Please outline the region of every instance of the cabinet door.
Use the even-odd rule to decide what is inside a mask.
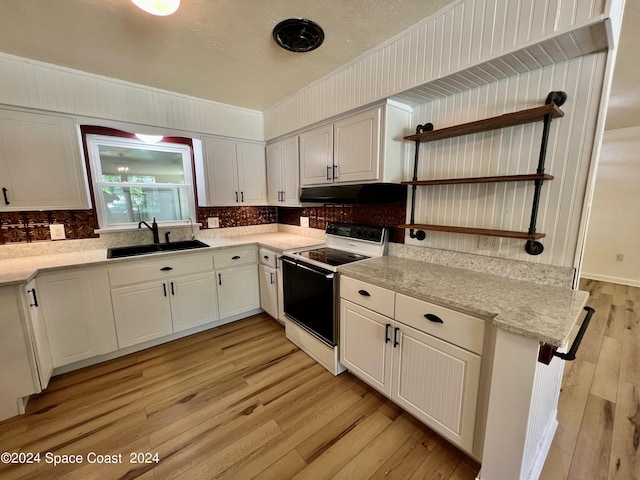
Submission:
[[[239,190],[236,161],[236,142],[212,138],[205,137],[202,139],[205,168],[207,179],[207,189],[208,205],[237,205],[239,202]]]
[[[237,143],[237,162],[239,195],[240,205],[265,205],[267,201],[266,170],[265,155],[265,148],[263,144]]]
[[[302,187],[319,184],[333,183],[333,125],[326,125],[309,131],[299,134],[300,150],[300,183]]]
[[[259,269],[260,307],[277,320],[278,316],[277,282],[277,273],[274,268],[264,265],[260,265]]]
[[[166,283],[161,281],[156,281],[137,285],[112,289],[111,293],[119,348],[123,348],[167,335],[172,333],[171,309],[168,294],[168,287]]]
[[[47,209],[85,209],[89,207],[84,167],[80,155],[76,129],[73,121],[69,118],[7,110],[0,110],[0,186],[3,190],[0,200],[0,210],[12,211]]]
[[[446,438],[468,451],[472,449],[481,361],[480,356],[409,327],[398,323],[393,327],[398,329],[399,345],[394,351],[392,399],[401,406]]]
[[[255,309],[259,308],[260,302],[259,295],[258,272],[257,265],[247,265],[239,267],[231,268],[227,270],[222,270],[217,272],[217,279],[218,283],[217,287],[220,318],[224,319],[231,316],[236,315]]]
[[[379,167],[381,158],[380,131],[382,108],[378,107],[346,118],[338,121],[334,124],[334,161],[335,167],[334,182],[352,182],[376,180],[380,179]]]
[[[218,310],[214,272],[173,278],[168,281],[173,327],[173,331],[177,332],[218,320]]]
[[[300,196],[299,187],[300,183],[299,166],[299,161],[298,136],[282,140],[282,203],[286,205],[300,205]]]
[[[393,355],[392,346],[393,321],[389,318],[345,300],[341,298],[340,329],[340,362],[347,367],[350,371],[381,392],[389,396],[391,395],[391,364]]]
[[[271,205],[277,205],[281,203],[282,181],[282,146],[281,142],[277,142],[266,147],[267,188],[268,203]]]
[[[53,362],[51,356],[51,352],[48,335],[45,326],[38,295],[39,291],[36,285],[36,281],[33,280],[27,284],[25,289],[28,304],[32,330],[34,339],[36,363],[38,371],[40,385],[42,389],[46,388],[50,379],[53,369]]]
[[[46,329],[50,342],[51,354],[54,368],[115,350],[117,346],[105,341],[110,339],[105,333],[109,327],[113,330],[113,324],[107,325],[101,325],[94,309],[94,299],[91,289],[91,281],[88,273],[83,270],[58,274],[47,274],[38,277],[39,297],[39,302],[42,306]]]

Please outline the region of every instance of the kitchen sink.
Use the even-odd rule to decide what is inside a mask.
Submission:
[[[165,252],[176,251],[209,247],[209,245],[198,240],[187,240],[168,243],[156,244],[150,244],[130,246],[110,248],[107,251],[107,258],[119,258]]]

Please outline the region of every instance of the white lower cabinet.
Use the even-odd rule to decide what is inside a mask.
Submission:
[[[36,280],[31,280],[25,288],[30,323],[34,347],[36,363],[40,386],[44,390],[47,386],[53,370],[53,364],[48,336],[40,304],[38,300],[38,289],[36,284]]]
[[[455,345],[426,332],[436,324],[436,335],[441,335],[440,327],[448,334],[449,324],[456,322],[462,314],[448,310],[445,316],[441,310],[431,310],[430,303],[420,302],[423,326],[411,318],[404,322],[404,317],[410,309],[403,304],[408,298],[385,289],[344,277],[341,281],[340,320],[340,362],[361,379],[387,396],[441,435],[468,452],[473,451],[474,434],[481,363],[481,356],[477,353]],[[387,313],[394,312],[395,319],[364,306],[378,306]],[[463,340],[468,336],[466,328],[456,325]],[[478,333],[476,323],[472,324],[472,328],[480,337],[478,344],[482,345],[483,330]],[[433,311],[438,311],[438,320],[434,319]],[[471,317],[474,322],[482,322],[478,319]]]
[[[225,270],[217,271],[218,285],[218,297],[220,316],[222,319],[240,314],[260,307],[258,276],[258,269],[257,264],[236,267]]]
[[[109,285],[106,269],[76,269],[59,273],[44,273],[37,277],[38,293],[38,300],[42,307],[42,311],[54,367],[58,367],[99,355],[112,352],[118,349],[109,292]]]
[[[111,295],[119,348],[124,348],[216,321],[218,317],[216,290],[211,256],[195,256],[180,258],[175,257],[162,261],[143,261],[110,270]]]

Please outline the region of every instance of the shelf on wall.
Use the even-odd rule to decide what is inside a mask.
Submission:
[[[498,116],[435,130],[428,131],[404,137],[405,140],[414,141],[419,141],[423,143],[460,136],[478,133],[545,120],[544,119],[546,115],[550,115],[555,118],[564,116],[564,112],[554,102],[543,106],[509,113]]]
[[[533,233],[533,234],[526,232],[502,230],[451,226],[428,224],[407,224],[403,225],[399,225],[398,228],[424,230],[463,234],[482,235],[497,237],[508,238],[532,240],[536,240],[544,237],[545,233]]]
[[[407,185],[416,185],[420,186],[435,185],[462,184],[485,183],[512,182],[544,180],[551,180],[555,178],[551,175],[547,174],[521,174],[519,175],[487,176],[483,177],[475,177],[459,178],[445,179],[427,180],[405,181],[400,183]]]

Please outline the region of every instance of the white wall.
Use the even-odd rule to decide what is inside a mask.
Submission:
[[[263,113],[256,111],[195,98],[140,85],[0,53],[0,104],[29,108],[75,115],[89,123],[120,128],[120,122],[138,125],[163,127],[158,133],[179,134],[205,133],[254,140],[264,140]],[[157,130],[150,128],[145,131],[151,133]]]
[[[640,207],[640,165],[639,161],[640,143],[640,126],[605,131],[591,210],[581,276],[589,278],[636,286],[640,286]],[[615,260],[617,253],[625,256],[621,263]]]

